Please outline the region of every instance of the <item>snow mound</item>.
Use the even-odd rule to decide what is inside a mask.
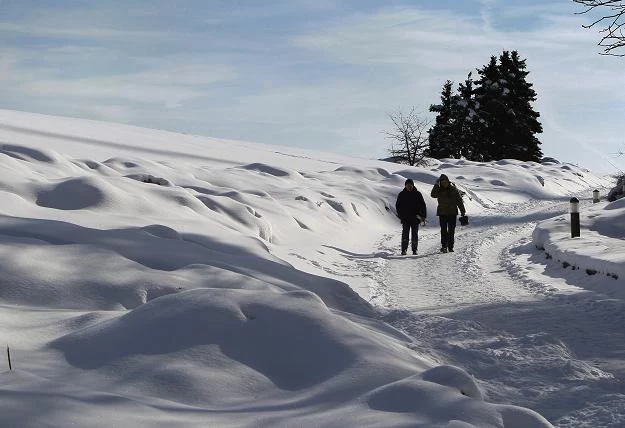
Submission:
[[[257,392],[269,389],[296,391],[309,388],[337,377],[343,372],[374,364],[381,370],[407,372],[398,368],[412,360],[413,371],[424,365],[406,353],[388,353],[391,341],[380,334],[371,336],[371,332],[331,312],[318,296],[306,291],[272,293],[248,290],[214,289],[195,289],[155,299],[121,316],[95,324],[54,340],[49,346],[62,351],[70,364],[83,370],[103,370],[111,376],[123,378],[133,372],[133,389],[154,393],[159,397],[179,401],[209,404],[219,400],[215,397],[235,396],[248,400]],[[168,387],[159,389],[157,384],[166,378]],[[201,378],[202,390],[198,391],[190,385],[198,383]],[[147,369],[158,360],[160,366]]]
[[[360,178],[371,180],[379,180],[380,177],[385,178],[389,178],[393,175],[387,170],[383,168],[361,168],[349,166],[342,166],[334,170],[335,172],[352,174]]]
[[[210,210],[225,216],[231,221],[240,225],[255,235],[268,242],[279,242],[274,236],[272,224],[268,221],[258,212],[250,206],[244,203],[237,201],[239,192],[231,192],[229,193],[216,196],[203,195],[197,196],[197,199],[206,206]]]
[[[444,162],[440,164],[437,168],[438,169],[443,169],[460,168],[464,163],[462,165],[458,165],[456,160],[451,162]]]
[[[168,180],[164,178],[155,176],[148,174],[130,174],[125,177],[145,183],[152,184],[156,184],[162,186],[172,186],[172,183]]]
[[[483,394],[473,377],[460,368],[451,366],[438,366],[427,371],[422,374],[422,379],[431,382],[437,383],[441,385],[452,387],[458,389],[462,394],[475,399],[483,400]]]
[[[22,161],[32,161],[48,163],[56,163],[56,156],[50,151],[40,150],[18,145],[6,144],[0,144],[0,153]]]
[[[608,204],[603,208],[606,210],[620,210],[625,208],[625,198],[623,198],[612,202]]]
[[[413,179],[415,186],[423,192],[425,189],[425,194],[429,194],[431,188],[439,177],[440,174],[433,172],[413,170],[403,170],[398,173],[402,175],[402,178],[405,177],[399,184],[403,187],[405,178],[409,178]]]
[[[75,159],[71,161],[75,166],[80,168],[84,171],[90,173],[95,172],[102,176],[109,177],[115,177],[120,176],[118,172],[104,163],[88,159]]]
[[[292,178],[300,175],[297,171],[290,171],[286,169],[273,166],[263,163],[253,163],[247,165],[241,166],[241,168],[250,171],[254,171],[273,176],[278,177],[285,177]]]
[[[162,225],[151,225],[143,227],[144,231],[156,237],[167,239],[182,240],[182,238],[179,233],[175,230],[169,227]]]
[[[508,405],[498,405],[497,408],[501,415],[503,420],[503,428],[552,428],[553,426],[543,417],[537,413],[529,409]]]
[[[625,239],[625,198],[609,203],[599,212],[593,211],[589,226],[590,229],[599,233],[604,236],[616,239]]]
[[[101,230],[58,221],[0,217],[0,254],[5,262],[0,280],[0,296],[14,303],[52,307],[99,309],[132,308],[156,295],[171,293],[180,288],[196,287],[210,282],[214,273],[236,275],[242,284],[254,279],[264,281],[266,288],[276,287],[289,290],[304,288],[315,293],[334,308],[365,315],[372,315],[372,308],[344,283],[296,270],[286,263],[270,256],[258,241],[248,242],[241,237],[236,245],[208,236],[180,234],[170,227],[149,225],[145,227]],[[195,265],[203,266],[209,276],[204,278],[196,273]]]
[[[141,167],[138,161],[136,161],[119,157],[115,157],[105,160],[103,163],[109,167],[119,171],[129,170]]]
[[[50,188],[39,191],[37,195],[36,204],[42,207],[64,210],[72,210],[91,209],[101,206],[111,199],[103,189],[108,186],[94,178],[80,177],[63,181],[57,184],[52,185]]]
[[[535,199],[551,199],[593,187],[605,187],[610,183],[608,178],[595,176],[582,168],[568,164],[556,168],[549,164],[541,164],[534,162],[525,162],[509,159],[483,163],[450,159],[444,159],[439,161],[432,161],[431,173],[443,173],[450,174],[448,170],[452,168],[458,169],[459,174],[455,175],[455,184],[469,195],[469,200],[464,202],[470,212],[485,206],[494,208],[495,204],[490,202],[496,194],[498,198],[503,196],[502,203],[519,203]],[[418,177],[420,181],[434,183],[435,179],[427,179]],[[506,195],[502,196],[502,187],[506,188]],[[475,201],[478,205],[472,206]]]
[[[523,427],[542,428],[553,427],[550,423],[540,415],[533,411],[513,406],[504,406],[492,404],[465,396],[455,387],[450,387],[422,379],[421,376],[412,376],[381,387],[368,394],[366,398],[368,405],[375,410],[396,413],[419,413],[420,426],[475,427],[485,428],[492,427],[519,428]],[[443,368],[432,373],[449,374],[456,371]]]

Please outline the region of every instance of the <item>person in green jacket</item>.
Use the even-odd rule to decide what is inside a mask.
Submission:
[[[461,193],[454,184],[449,181],[447,175],[442,174],[435,184],[431,192],[431,197],[438,199],[437,214],[439,216],[441,231],[441,253],[454,252],[454,238],[456,223],[456,219],[459,209],[462,216],[465,216],[466,211],[463,202]]]

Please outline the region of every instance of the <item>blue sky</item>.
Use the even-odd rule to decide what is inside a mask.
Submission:
[[[574,14],[582,9],[570,0],[381,1],[361,0],[222,1],[198,0],[180,1],[0,0],[0,108],[113,121],[209,136],[294,146],[371,158],[385,156],[388,143],[382,131],[390,128],[387,113],[414,106],[426,116],[429,105],[438,101],[444,80],[460,81],[504,50],[517,50],[526,61],[538,98],[535,107],[540,113],[545,132],[539,136],[544,154],[602,172],[615,172],[613,164],[625,171],[625,158],[614,155],[625,148],[625,59],[598,55],[598,31],[580,28],[591,18]]]

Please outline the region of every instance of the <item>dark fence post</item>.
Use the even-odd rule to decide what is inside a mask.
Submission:
[[[579,200],[574,197],[570,199],[570,207],[571,229],[571,236],[572,238],[580,236],[580,223],[579,204]]]

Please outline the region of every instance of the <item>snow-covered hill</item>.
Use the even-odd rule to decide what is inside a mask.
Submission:
[[[490,403],[475,378],[463,368],[448,365],[429,349],[417,347],[413,337],[384,322],[375,295],[378,268],[395,255],[375,249],[381,238],[400,233],[393,203],[406,178],[412,178],[425,197],[431,223],[435,223],[435,201],[428,196],[433,182],[444,172],[465,192],[466,209],[473,220],[513,217],[520,207],[536,207],[611,185],[610,180],[573,165],[525,163],[509,160],[484,164],[457,160],[431,161],[427,167],[419,168],[280,147],[186,135],[129,126],[0,110],[0,336],[10,347],[14,370],[0,373],[0,425],[7,426],[258,426],[379,426],[513,427],[550,426],[538,413],[506,403]],[[612,204],[603,216],[598,213],[591,229],[597,234],[611,234],[612,215],[622,219],[625,207]],[[362,258],[348,255],[364,254],[375,263],[362,264]]]

